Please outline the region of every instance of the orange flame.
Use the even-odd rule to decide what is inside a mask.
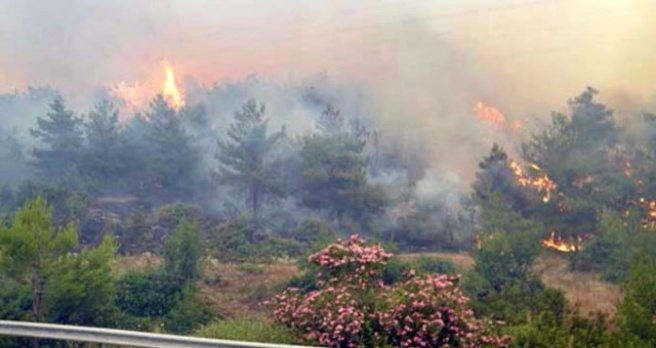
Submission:
[[[129,117],[129,113],[133,113],[138,112],[141,107],[147,104],[149,100],[152,96],[147,85],[136,82],[132,84],[123,81],[121,81],[110,86],[109,87],[109,93],[123,103],[125,108],[128,113],[120,113],[123,122],[127,120],[123,117]]]
[[[178,109],[183,106],[184,106],[185,102],[184,97],[177,86],[176,82],[175,73],[173,68],[166,60],[162,62],[165,66],[165,71],[166,79],[162,90],[162,94],[167,101],[176,109]]]
[[[549,202],[553,194],[556,190],[557,184],[547,176],[537,164],[530,164],[530,167],[533,171],[538,173],[538,176],[532,177],[526,174],[521,166],[515,161],[511,159],[509,162],[509,166],[513,172],[519,185],[523,187],[532,187],[538,192],[543,194],[542,201],[545,203]]]
[[[549,238],[543,240],[542,244],[544,247],[567,253],[579,251],[583,249],[583,239],[581,236],[577,236],[576,243],[569,243],[563,240],[561,236],[554,231],[553,230],[550,234]]]
[[[484,121],[489,122],[496,124],[501,124],[505,122],[505,117],[499,110],[480,101],[475,104],[474,110],[476,113],[478,118]]]
[[[515,133],[521,131],[523,125],[520,120],[515,120],[509,121],[505,116],[500,110],[492,106],[488,105],[481,101],[477,101],[475,104],[473,109],[478,119],[479,119],[492,125],[494,128]]]

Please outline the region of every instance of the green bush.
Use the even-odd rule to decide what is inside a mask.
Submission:
[[[265,260],[276,258],[293,258],[302,254],[304,250],[304,246],[299,242],[293,239],[274,237],[270,237],[262,241],[255,245],[256,255],[259,258]]]
[[[447,260],[432,256],[425,255],[421,255],[414,259],[413,259],[408,262],[409,267],[413,268],[417,273],[421,275],[428,274],[447,274],[454,275],[456,272],[456,268],[453,263]]]
[[[216,254],[217,258],[226,261],[233,261],[270,262],[276,258],[295,257],[301,255],[304,250],[303,244],[293,239],[276,237],[268,237],[255,243],[249,241],[248,236],[252,234],[254,228],[247,218],[243,217],[219,227],[212,242],[212,248]]]
[[[149,271],[144,273],[133,272],[129,272],[125,274],[118,280],[116,290],[117,295],[116,302],[120,310],[128,314],[140,317],[157,317],[166,315],[181,297],[181,289],[178,283],[173,281],[163,273],[158,271]]]
[[[195,332],[196,336],[219,339],[237,340],[251,342],[258,342],[278,344],[302,344],[303,340],[290,329],[278,324],[268,322],[266,319],[258,317],[240,317],[232,319],[215,321],[201,328]]]
[[[625,296],[618,309],[617,317],[620,334],[625,337],[630,337],[633,341],[642,343],[646,346],[652,346],[656,345],[656,326],[654,322],[656,317],[656,258],[652,254],[643,251],[637,254],[632,261],[627,281],[624,287]]]
[[[188,288],[184,292],[181,300],[177,302],[164,319],[164,328],[166,331],[178,334],[186,334],[191,332],[200,326],[206,324],[211,321],[214,317],[213,313],[207,309],[207,307],[197,301],[195,296],[195,292],[192,288]]]
[[[383,281],[387,284],[393,284],[406,279],[405,274],[412,269],[417,275],[438,274],[443,274],[456,275],[456,268],[451,261],[432,256],[422,255],[415,258],[404,260],[397,257],[390,258],[385,266],[383,273]]]
[[[561,320],[555,320],[550,316],[548,312],[543,312],[532,318],[527,323],[509,328],[510,335],[514,337],[513,344],[514,347],[542,347],[546,348],[557,347],[567,348],[572,347],[588,348],[589,347],[633,347],[635,346],[625,344],[615,345],[611,343],[611,337],[606,330],[606,322],[604,317],[600,316],[590,319],[584,318],[575,313],[569,313],[566,317]]]

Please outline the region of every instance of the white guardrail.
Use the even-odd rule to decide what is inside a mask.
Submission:
[[[63,340],[90,343],[95,343],[131,347],[183,348],[305,348],[309,347],[287,345],[212,339],[131,331],[112,329],[53,324],[0,320],[0,335],[12,336]]]

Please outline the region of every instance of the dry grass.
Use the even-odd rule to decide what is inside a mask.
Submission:
[[[415,258],[421,256],[427,256],[440,258],[448,261],[452,262],[459,271],[463,273],[467,272],[473,269],[475,262],[472,256],[465,252],[427,252],[425,253],[414,253],[398,254],[399,258],[404,259],[410,259]]]
[[[247,268],[234,263],[223,263],[215,259],[206,259],[203,265],[203,277],[198,283],[200,301],[222,315],[232,317],[243,315],[257,315],[268,312],[263,306],[262,302],[269,299],[282,290],[287,282],[293,277],[299,275],[301,271],[295,263],[281,261],[269,264],[258,264]],[[564,291],[570,303],[577,305],[583,314],[601,312],[612,316],[621,297],[620,287],[599,279],[599,275],[592,273],[574,272],[569,269],[569,263],[565,256],[547,250],[536,262],[534,269],[540,274],[542,279],[547,285]],[[162,258],[146,253],[141,255],[119,257],[116,264],[120,272],[129,270],[140,271],[159,266]],[[468,253],[431,252],[427,253],[399,254],[400,259],[408,259],[423,255],[442,258],[453,262],[460,272],[465,273],[473,269],[475,261]],[[249,272],[248,268],[260,268],[261,272]]]
[[[600,279],[599,275],[594,273],[576,272],[569,269],[569,263],[566,257],[556,252],[552,252],[547,250],[537,259],[534,268],[540,275],[545,285],[564,291],[569,302],[579,308],[582,314],[593,314],[601,312],[611,316],[615,313],[617,303],[621,300],[621,291],[618,286]],[[472,270],[475,264],[473,257],[467,253],[461,252],[456,253],[438,252],[430,253],[415,253],[398,255],[403,259],[413,258],[422,255],[434,256],[451,261],[463,273]]]
[[[222,263],[215,259],[206,259],[203,263],[203,275],[197,284],[199,291],[198,295],[201,302],[219,314],[230,317],[245,315],[256,315],[269,312],[263,307],[262,302],[271,298],[282,290],[288,281],[293,277],[300,274],[300,270],[295,263],[282,261],[270,264],[264,264],[252,265],[252,268],[262,269],[262,272],[249,272],[247,268],[234,263]],[[119,273],[130,271],[141,271],[158,267],[162,262],[161,257],[148,253],[138,255],[118,257],[115,266]]]
[[[116,270],[120,273],[131,271],[141,272],[150,269],[156,268],[162,264],[162,259],[158,256],[147,252],[139,255],[119,256],[116,261],[115,266]]]
[[[593,314],[597,312],[602,312],[611,316],[615,313],[617,303],[621,300],[621,291],[618,286],[605,281],[601,280],[598,274],[594,273],[575,272],[569,269],[569,262],[565,257],[554,252],[547,251],[541,255],[535,263],[534,268],[540,275],[545,284],[551,287],[564,291],[568,300],[573,304],[578,306],[582,314]]]
[[[248,272],[238,264],[232,263],[222,263],[215,259],[207,259],[203,266],[203,279],[198,282],[199,294],[202,302],[220,314],[231,317],[243,315],[257,315],[267,311],[263,306],[262,302],[271,298],[282,290],[288,281],[293,277],[301,273],[296,263],[286,262],[280,262],[269,264],[261,264],[256,266],[261,268],[263,272]]]

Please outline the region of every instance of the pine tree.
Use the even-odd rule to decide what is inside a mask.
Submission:
[[[370,216],[381,212],[385,203],[385,193],[380,186],[370,185],[367,180],[366,159],[363,152],[367,142],[367,131],[356,122],[352,122],[350,128],[346,127],[340,112],[330,106],[324,112],[318,123],[320,133],[307,136],[301,140],[301,173],[303,180],[301,187],[301,197],[302,203],[310,208],[324,210],[334,218],[341,227],[346,228],[343,223],[350,222],[356,222],[363,226],[367,224]]]
[[[145,135],[150,145],[149,167],[151,179],[152,190],[151,194],[156,195],[162,200],[167,201],[178,199],[190,199],[193,176],[197,169],[199,161],[198,155],[191,145],[190,138],[184,131],[176,110],[170,106],[160,94],[151,102],[150,109],[146,114],[147,128]]]
[[[246,203],[250,205],[251,218],[257,228],[263,201],[267,196],[278,196],[283,195],[277,183],[278,178],[277,171],[278,161],[272,157],[271,153],[279,141],[285,134],[284,128],[269,135],[268,130],[268,119],[264,117],[266,107],[251,99],[242,106],[241,110],[237,111],[234,116],[235,122],[230,125],[227,134],[228,139],[224,141],[218,141],[220,151],[216,156],[220,163],[218,178],[224,183],[234,187],[241,191],[246,193]],[[248,238],[253,241],[254,235]]]
[[[83,143],[83,139],[81,130],[82,120],[74,116],[73,112],[66,108],[64,101],[61,97],[56,97],[50,105],[51,111],[47,113],[46,117],[37,119],[38,125],[36,129],[31,129],[30,133],[42,143],[45,147],[35,149],[33,152],[35,159],[34,165],[39,173],[46,178],[53,180],[60,180],[74,171],[79,158],[80,150]]]
[[[106,187],[111,181],[123,176],[125,163],[123,153],[120,142],[120,127],[118,117],[118,111],[111,102],[104,100],[95,105],[94,109],[89,112],[85,130],[88,146],[84,154],[81,166],[83,171],[92,178],[98,181],[97,183]]]

